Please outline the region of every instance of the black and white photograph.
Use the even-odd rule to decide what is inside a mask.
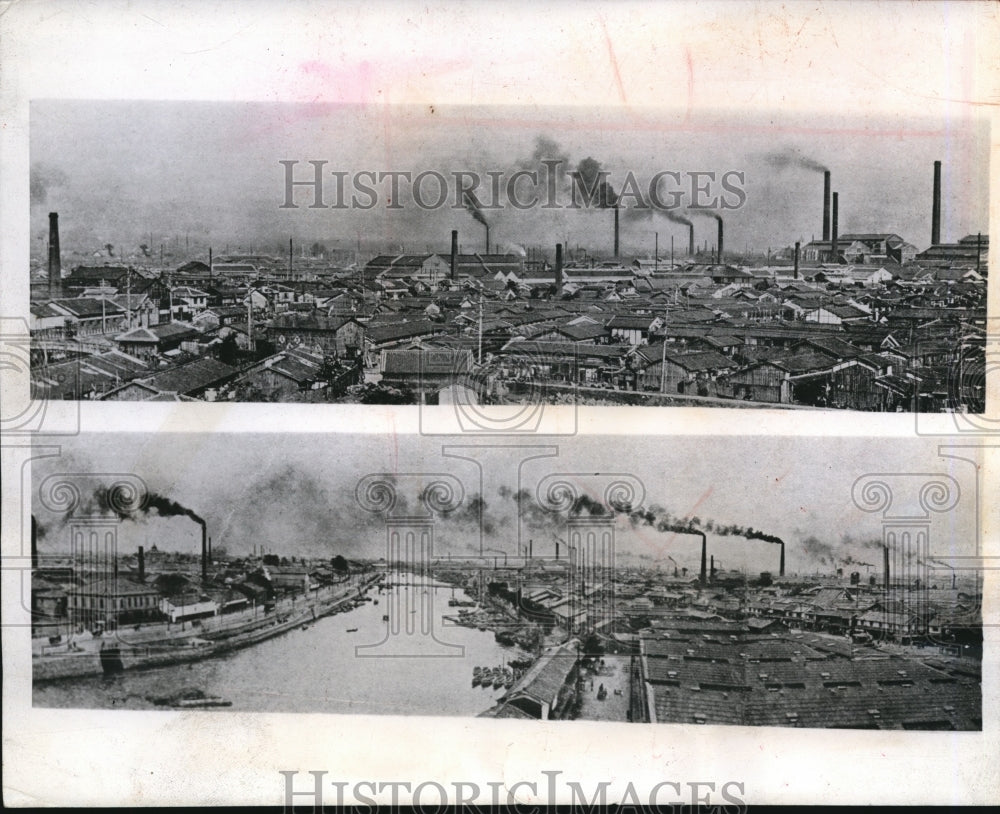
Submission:
[[[1000,802],[998,546],[998,288],[988,275],[1000,193],[1000,12],[990,1],[793,0],[465,2],[266,0],[0,0],[0,545],[4,807],[280,806],[285,813],[425,805],[534,814],[541,806],[744,813],[751,805],[988,805]]]
[[[31,571],[33,702],[38,706],[120,709],[234,708],[246,710],[903,730],[981,730],[982,599],[976,495],[977,463],[939,455],[935,441],[905,439],[890,446],[867,438],[754,439],[587,437],[553,448],[469,446],[437,449],[423,439],[231,433],[164,436],[154,448],[143,434],[85,436],[34,467]],[[623,459],[637,462],[633,472],[614,472]],[[723,473],[717,463],[726,454],[735,458]]]
[[[31,331],[33,395],[47,399],[410,404],[673,406],[984,413],[987,332],[989,122],[975,117],[956,126],[944,119],[861,116],[850,113],[639,111],[467,107],[43,101],[31,105]]]

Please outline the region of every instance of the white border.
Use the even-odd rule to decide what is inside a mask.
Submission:
[[[270,100],[402,103],[612,106],[623,111],[660,105],[667,93],[697,107],[964,117],[985,112],[992,117],[992,167],[997,167],[998,11],[993,3],[934,4],[826,2],[661,4],[589,3],[231,3],[83,2],[29,0],[0,4],[0,222],[1,316],[25,315],[27,300],[27,113],[30,98]],[[539,778],[540,767],[561,770],[591,788],[595,777],[649,787],[662,780],[743,781],[748,801],[774,803],[985,803],[998,799],[997,644],[993,628],[984,665],[985,732],[956,734],[556,724],[444,719],[349,718],[315,715],[218,715],[35,710],[30,708],[30,673],[16,634],[4,629],[4,802],[10,805],[260,804],[282,802],[279,769],[327,769],[335,779],[492,781]],[[80,417],[85,430],[290,431],[414,431],[415,411],[388,408],[361,415],[352,410],[258,406],[85,405]],[[913,432],[913,417],[795,414],[766,411],[679,410],[668,413],[581,410],[583,432],[802,434],[819,432],[901,437]],[[4,452],[4,554],[18,547],[17,469]],[[310,59],[330,64],[335,80],[320,85],[297,68]],[[18,398],[25,383],[4,378],[4,398]],[[351,82],[362,61],[372,66],[372,83]],[[995,516],[983,517],[989,545],[995,554]],[[687,53],[693,54],[695,90],[689,97]],[[4,572],[4,617],[10,610],[10,573]],[[993,281],[989,312],[997,314],[997,281]],[[991,230],[999,235],[996,204],[991,207]],[[998,201],[996,171],[991,178],[991,203]],[[995,454],[987,462],[987,475],[994,484]]]

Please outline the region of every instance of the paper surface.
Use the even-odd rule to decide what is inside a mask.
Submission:
[[[13,343],[3,378],[4,800],[9,805],[285,804],[289,787],[309,806],[314,772],[324,772],[323,803],[349,802],[408,802],[419,784],[442,783],[447,802],[462,802],[459,784],[476,784],[479,802],[571,802],[574,782],[589,801],[606,781],[609,802],[631,785],[640,805],[776,803],[985,803],[997,800],[996,519],[996,382],[986,356],[986,417],[836,410],[710,408],[691,401],[667,407],[549,406],[542,432],[501,435],[455,426],[447,407],[342,404],[67,401],[30,402],[25,349]],[[491,508],[500,486],[515,488],[524,449],[557,447],[552,473],[635,475],[655,502],[682,517],[697,513],[703,486],[731,494],[704,499],[717,522],[789,530],[789,569],[818,569],[823,552],[805,553],[804,539],[880,538],[887,522],[882,514],[862,515],[851,486],[870,474],[947,476],[957,503],[929,525],[932,544],[965,558],[983,579],[982,731],[877,731],[498,719],[329,712],[322,697],[250,711],[86,709],[86,702],[48,707],[32,694],[28,532],[42,478],[74,460],[90,472],[135,473],[185,505],[201,494],[236,507],[202,509],[212,527],[237,528],[252,485],[287,472],[331,473],[337,510],[356,501],[343,485],[369,473],[458,472],[468,498],[486,477]],[[835,156],[843,233],[867,231],[864,224],[895,203],[901,212],[884,226],[927,248],[930,204],[908,200],[927,194],[932,160],[945,161],[943,230],[948,242],[994,225],[998,20],[992,4],[513,4],[196,4],[27,2],[7,4],[2,17],[2,313],[6,328],[29,318],[29,268],[46,238],[48,204],[59,202],[64,242],[119,243],[72,223],[71,203],[81,204],[108,235],[159,232],[147,248],[194,240],[248,242],[267,230],[322,234],[327,211],[286,210],[282,160],[327,160],[346,170],[456,168],[465,157],[506,155],[505,171],[527,156],[539,135],[553,136],[576,161],[591,154],[618,171],[739,171],[750,156],[747,213],[726,221],[728,251],[767,250],[820,239],[818,173],[770,164],[760,156],[810,144]],[[460,206],[423,238],[419,226],[350,213],[352,234],[400,239],[406,252],[445,252],[453,217],[467,242],[479,241],[477,220]],[[543,245],[609,242],[608,218],[552,227],[530,214],[495,227],[493,239]],[[621,232],[629,257],[666,256],[668,234],[683,243],[686,227],[650,219]],[[68,160],[88,173],[83,187],[52,174],[45,201],[33,200],[29,174],[38,154]],[[775,547],[759,540],[740,563],[713,546],[720,568],[758,572]],[[179,218],[175,186],[198,178],[212,180]],[[519,447],[480,470],[467,459],[494,444]],[[642,537],[625,519],[618,537],[619,552],[640,555]],[[444,518],[435,529],[437,551],[464,552]],[[693,218],[706,254],[717,239],[711,219]],[[125,521],[118,533],[134,547],[150,527]],[[816,503],[799,524],[784,516],[809,498]],[[245,226],[256,197],[273,215]],[[996,311],[996,282],[989,284],[986,336]],[[157,210],[157,182],[167,177],[171,188]],[[187,143],[207,152],[203,175]],[[654,533],[653,553],[668,570],[664,547]],[[524,556],[512,542],[490,557]],[[434,785],[424,785],[422,802],[441,799]],[[659,132],[675,153],[657,156]],[[300,519],[303,492],[290,489]],[[794,471],[787,487],[769,483]],[[196,550],[196,531],[180,535]],[[139,224],[162,215],[177,222]]]

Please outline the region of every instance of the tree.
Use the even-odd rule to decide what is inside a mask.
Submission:
[[[593,631],[585,639],[583,643],[582,652],[584,656],[597,657],[603,655],[604,649],[600,639]]]
[[[222,339],[218,349],[218,357],[221,362],[228,365],[236,365],[238,358],[239,350],[235,334],[230,333]]]

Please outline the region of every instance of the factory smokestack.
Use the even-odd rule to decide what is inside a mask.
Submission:
[[[555,283],[557,291],[562,288],[563,282],[563,243],[557,243],[556,246],[555,271]]]
[[[831,237],[831,252],[833,256],[833,263],[839,263],[838,242],[838,222],[839,194],[835,192],[832,195],[832,214]]]
[[[823,217],[823,241],[830,241],[830,216],[831,194],[831,175],[830,171],[824,171],[824,186]]]
[[[698,534],[701,538],[702,541],[700,567],[700,584],[703,586],[707,584],[707,540],[706,535],[702,532],[694,530],[693,533]]]
[[[208,263],[209,269],[209,276],[213,276],[214,265],[213,258],[213,248],[209,247]]]
[[[560,545],[559,541],[555,541],[555,559],[558,561],[560,558]]]
[[[940,226],[941,228],[941,171],[942,161],[934,161],[933,168],[933,189],[932,212],[932,232],[931,241],[932,245],[939,245],[941,241]]]
[[[798,280],[799,276],[800,250],[800,243],[798,240],[795,244],[794,255],[794,279]]]
[[[289,237],[289,255],[288,272],[290,281],[293,277],[293,239]]]
[[[889,591],[890,585],[890,559],[888,546],[884,546],[883,552],[884,556],[883,559],[884,563],[884,589]]]
[[[31,564],[32,570],[36,570],[38,566],[37,537],[37,522],[35,516],[31,515]]]
[[[201,574],[203,582],[207,582],[208,576],[208,562],[207,539],[207,526],[204,520],[197,519],[201,527]]]
[[[723,250],[724,226],[722,218],[718,216],[717,221],[718,226],[717,247],[717,263],[722,265],[723,259]]]
[[[458,230],[452,230],[451,235],[450,273],[451,280],[454,281],[456,279],[458,250]]]
[[[785,543],[781,541],[780,546],[780,557],[779,572],[779,576],[783,577],[785,574]]]
[[[138,581],[142,584],[145,580],[145,568],[144,547],[139,545],[138,550]]]
[[[484,219],[483,224],[485,228],[486,247],[485,254],[490,254],[490,227],[488,223],[487,224]]]
[[[533,559],[533,540],[529,538],[529,542],[528,553],[529,559]]]
[[[614,246],[614,256],[617,260],[619,256],[619,236],[620,232],[619,215],[619,207],[617,202],[614,207],[614,238],[613,242]]]
[[[693,223],[688,223],[689,233],[689,247],[688,254],[693,257],[695,253],[694,227]]]
[[[715,577],[716,571],[714,563],[714,555],[710,555],[710,567],[709,572],[710,580],[714,581]]]
[[[57,297],[61,286],[61,257],[58,218],[58,213],[52,212],[49,216],[48,272],[50,298]]]

